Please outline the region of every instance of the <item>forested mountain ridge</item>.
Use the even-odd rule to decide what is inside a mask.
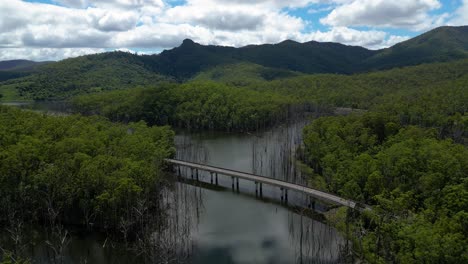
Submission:
[[[5,82],[0,87],[0,94],[3,88],[16,90],[19,96],[37,100],[48,99],[58,99],[71,96],[78,94],[97,92],[105,90],[123,89],[143,85],[154,84],[163,81],[170,81],[169,77],[163,76],[146,69],[139,56],[130,53],[122,52],[110,52],[67,59],[42,66],[35,74],[18,79]]]
[[[23,77],[31,74],[35,72],[41,65],[45,65],[51,63],[50,61],[37,62],[28,60],[8,60],[6,61],[0,61],[0,82],[12,79]]]
[[[297,77],[302,75],[301,73],[282,69],[265,67],[257,64],[241,62],[236,64],[222,65],[211,68],[196,75],[190,80],[201,81],[207,81],[207,80],[224,83],[237,86],[244,86],[263,83],[265,81],[279,80],[287,78]]]
[[[444,26],[425,33],[419,36],[397,44],[389,48],[378,51],[378,53],[364,61],[361,67],[364,70],[372,70],[387,69],[395,67],[400,67],[404,65],[415,65],[423,63],[442,62],[455,60],[468,57],[468,26],[454,27]]]
[[[186,39],[180,46],[155,55],[139,55],[122,52],[113,52],[90,55],[72,58],[39,67],[36,73],[25,77],[8,75],[6,82],[0,83],[0,94],[16,94],[8,98],[43,99],[66,98],[74,95],[105,90],[124,89],[141,85],[154,84],[161,82],[174,81],[181,82],[200,77],[203,73],[212,71],[210,79],[216,80],[216,71],[227,73],[223,68],[240,70],[239,65],[254,67],[259,80],[266,80],[286,78],[300,74],[314,74],[318,73],[347,74],[366,72],[425,63],[442,62],[468,58],[468,26],[460,27],[440,27],[419,36],[386,49],[372,51],[365,48],[334,43],[307,42],[301,43],[289,40],[276,44],[251,45],[239,48],[218,46],[205,46]]]
[[[374,52],[361,47],[348,46],[337,43],[323,43],[312,41],[313,42],[300,43],[289,40],[276,44],[251,45],[239,48],[216,46],[206,46],[196,43],[191,40],[184,40],[182,45],[173,49],[164,51],[160,54],[147,57],[143,57],[147,65],[152,65],[154,71],[161,72],[181,80],[189,78],[202,71],[216,66],[242,62],[247,62],[257,64],[261,66],[308,73],[353,73],[353,68],[358,67],[356,63],[374,54]]]
[[[244,62],[252,63],[267,67],[312,74],[313,73],[333,73],[348,74],[421,64],[426,63],[451,61],[468,57],[468,26],[460,27],[440,27],[386,49],[376,50],[369,50],[365,48],[356,46],[349,46],[337,43],[312,41],[303,43],[288,40],[275,44],[251,45],[239,48],[216,46],[206,46],[196,43],[191,40],[185,40],[181,46],[165,51],[160,54],[143,57],[144,63],[151,66],[153,70],[182,80],[193,76],[202,71],[216,66]]]
[[[0,61],[0,71],[28,71],[33,70],[38,67],[38,66],[48,64],[53,62],[51,61],[43,61],[39,62],[28,60],[7,60],[5,61]]]

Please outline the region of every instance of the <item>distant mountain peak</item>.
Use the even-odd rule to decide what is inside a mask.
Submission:
[[[285,40],[277,44],[285,45],[288,44],[301,44],[298,42],[290,39],[286,39],[288,40]]]
[[[189,39],[184,39],[182,43],[182,46],[192,46],[196,44],[193,40]]]

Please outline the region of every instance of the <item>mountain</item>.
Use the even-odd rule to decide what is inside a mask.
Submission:
[[[216,66],[200,73],[191,79],[197,81],[214,81],[228,84],[236,86],[246,86],[273,80],[289,78],[295,77],[300,75],[302,73],[281,69],[265,67],[257,64],[246,62]]]
[[[314,41],[303,43],[288,40],[277,44],[268,44],[244,47],[237,50],[237,59],[247,61],[267,67],[283,69],[306,73],[343,73],[347,74],[352,73],[359,62],[373,55],[375,52],[361,47],[349,46],[337,43],[323,42],[323,43]]]
[[[49,99],[60,99],[78,94],[110,90],[130,88],[137,86],[156,84],[159,82],[171,81],[171,78],[147,70],[140,60],[140,56],[124,52],[109,52],[72,58],[45,65],[39,68],[37,72],[29,76],[14,80],[10,80],[0,85],[0,94],[5,87],[11,90],[13,86],[17,91],[18,96],[36,100]]]
[[[42,62],[38,62],[27,60],[9,60],[5,61],[0,61],[0,82],[12,79],[23,77],[31,74],[35,72],[40,66],[45,65],[52,62],[46,61]]]
[[[374,51],[355,46],[349,46],[337,43],[311,41],[303,43],[287,40],[277,44],[251,45],[239,48],[216,46],[211,45],[207,46],[201,45],[190,40],[184,40],[181,46],[164,51],[160,54],[142,57],[144,64],[149,66],[151,70],[165,75],[169,75],[180,80],[186,80],[205,70],[222,65],[233,64],[244,62],[252,63],[265,67],[305,73],[333,73],[348,74],[415,65],[425,63],[449,61],[468,57],[468,26],[460,27],[440,27],[389,48]]]
[[[0,61],[0,71],[31,71],[37,69],[38,66],[43,65],[50,63],[52,62],[50,61],[36,62],[35,61],[25,60],[8,60],[6,61]]]
[[[231,56],[237,50],[233,47],[211,46],[204,46],[194,42],[186,38],[180,46],[172,49],[163,51],[161,54],[145,56],[141,56],[141,61],[150,69],[155,72],[174,77],[180,80],[184,80],[189,78],[202,71],[218,65],[235,63],[239,61]]]
[[[445,26],[434,29],[419,36],[397,44],[387,49],[380,50],[373,56],[365,60],[359,68],[364,71],[386,69],[404,66],[416,65],[424,63],[443,62],[455,60],[464,58],[468,58],[468,26],[452,27]]]
[[[353,69],[357,67],[357,63],[373,55],[376,52],[360,47],[348,46],[336,43],[323,43],[312,41],[313,42],[300,43],[289,40],[276,44],[252,45],[238,48],[208,45],[210,46],[204,46],[187,39],[183,41],[182,45],[173,49],[164,51],[161,54],[144,57],[143,55],[142,59],[152,70],[163,74],[172,76],[180,80],[184,80],[190,78],[200,72],[216,66],[243,62],[247,62],[271,68],[275,68],[306,73],[353,73]]]

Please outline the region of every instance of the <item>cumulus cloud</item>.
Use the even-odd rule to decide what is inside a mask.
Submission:
[[[184,24],[184,23],[200,25],[212,29],[229,30],[233,31],[246,29],[247,30],[253,30],[258,28],[263,25],[265,13],[256,11],[249,12],[245,9],[239,8],[231,9],[221,8],[217,6],[213,6],[201,7],[197,5],[187,5],[185,6],[179,6],[169,10],[159,18],[159,21],[167,23],[178,24]]]
[[[302,37],[302,40],[309,40],[307,39],[323,42],[337,42],[355,46],[362,46],[367,47],[371,49],[378,49],[390,46],[404,40],[408,39],[410,37],[402,37],[398,36],[390,35],[383,31],[369,30],[371,31],[361,31],[345,27],[335,27],[328,31],[323,32],[319,31],[314,32]]]
[[[145,6],[152,6],[162,8],[166,4],[161,0],[55,0],[53,1],[67,7],[80,8],[90,7],[90,6],[107,8],[114,9],[130,9],[141,8]]]
[[[64,6],[66,6],[76,8],[83,8],[87,6],[88,4],[88,0],[55,0],[53,1]]]
[[[390,35],[378,28],[383,27],[391,27],[416,29],[445,23],[449,18],[447,14],[432,17],[427,13],[440,7],[438,0],[400,0],[396,1],[374,0],[189,0],[175,5],[173,0],[53,0],[56,5],[18,0],[0,1],[0,49],[2,57],[27,56],[26,50],[30,49],[30,58],[46,58],[55,59],[90,52],[116,49],[157,50],[178,46],[186,37],[202,44],[233,46],[239,47],[251,44],[276,43],[289,39],[303,42],[313,40],[339,42],[350,45],[359,45],[374,49],[388,46],[409,38],[405,36]],[[325,17],[320,21],[329,28],[313,29],[314,21],[292,15],[290,11],[296,8],[305,8],[305,10],[315,10],[325,13]],[[457,12],[457,21],[450,17],[455,25],[466,22],[467,5],[468,0],[463,0],[465,4]],[[358,30],[353,26],[367,26],[373,30]],[[77,53],[70,52],[75,48]]]
[[[436,0],[400,0],[396,1],[380,0],[356,0],[346,4],[342,5],[333,10],[331,13],[320,21],[324,24],[334,26],[363,26],[382,27],[405,28],[416,30],[423,30],[433,25],[434,19],[429,14],[430,11],[440,8],[441,6],[440,2]]]
[[[304,7],[312,3],[324,2],[324,0],[286,0],[288,1],[282,0],[188,0],[189,3],[197,5],[201,4],[205,5],[215,5],[222,6],[220,5],[229,6],[233,6],[246,5],[253,6],[251,5],[277,8],[282,8],[287,7],[291,8]]]
[[[137,24],[139,17],[137,13],[125,11],[122,12],[110,11],[102,9],[93,8],[88,10],[87,15],[88,21],[96,28],[102,31],[124,31],[132,29]]]
[[[50,48],[10,48],[8,49],[0,49],[0,60],[26,59],[37,61],[56,60],[60,60],[64,58],[73,57],[90,54],[100,53],[106,51],[103,49],[79,48],[64,48],[60,49]]]

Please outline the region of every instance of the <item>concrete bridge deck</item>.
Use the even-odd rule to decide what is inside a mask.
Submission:
[[[366,210],[371,210],[371,207],[367,205],[358,203],[354,201],[340,197],[336,195],[321,191],[305,186],[292,183],[271,178],[227,169],[206,165],[190,162],[173,159],[165,159],[165,161],[173,165],[187,167],[193,169],[207,171],[211,173],[220,174],[233,177],[234,178],[247,180],[262,184],[263,183],[279,187],[283,190],[290,190],[305,194],[311,197],[321,200],[344,206],[361,211]]]

